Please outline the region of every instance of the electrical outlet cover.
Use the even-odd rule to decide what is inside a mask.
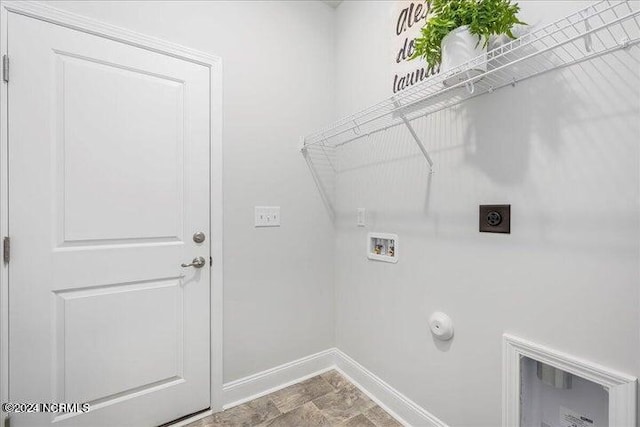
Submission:
[[[366,226],[366,209],[364,208],[358,208],[357,211],[357,225],[358,227],[362,227]]]
[[[510,234],[510,205],[479,205],[479,232],[501,233]]]

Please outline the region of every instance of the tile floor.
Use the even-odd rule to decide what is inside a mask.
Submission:
[[[336,426],[347,427],[400,427],[401,425],[357,388],[336,371],[333,370],[270,394],[205,418],[190,424],[186,427],[222,427],[247,427],[259,426],[296,427]]]

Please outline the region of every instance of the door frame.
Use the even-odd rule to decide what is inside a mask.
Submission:
[[[197,415],[194,419],[222,410],[223,366],[223,248],[222,143],[222,61],[220,57],[98,21],[36,2],[4,1],[0,1],[0,56],[8,53],[7,21],[10,13],[18,14],[101,37],[205,66],[209,69],[210,77],[210,215],[210,251],[213,261],[210,277],[210,376],[211,395],[210,409]],[[8,102],[7,83],[0,80],[0,237],[9,236],[8,211]],[[0,402],[8,402],[9,382],[9,302],[8,265],[0,260]],[[7,414],[0,411],[0,422],[4,423]]]

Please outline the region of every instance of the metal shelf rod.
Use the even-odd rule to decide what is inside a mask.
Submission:
[[[362,128],[387,116],[400,113],[402,121],[408,119],[405,111],[422,103],[427,104],[431,101],[435,102],[422,108],[431,113],[506,85],[538,75],[544,72],[580,62],[591,57],[595,50],[606,52],[635,43],[637,39],[632,40],[623,23],[630,19],[637,19],[640,12],[631,8],[628,3],[605,0],[597,4],[577,12],[567,17],[527,34],[452,70],[445,75],[441,75],[408,89],[404,92],[336,122],[333,125],[304,138],[304,145],[309,146],[319,144],[339,146],[375,132],[394,126],[398,123],[385,123],[380,129],[366,130],[361,133]],[[503,81],[487,88],[480,84],[482,88],[476,92],[463,95],[450,95],[452,102],[434,101],[440,97],[444,98],[456,90],[465,86],[471,92],[481,79],[485,81],[502,80],[502,71],[520,64],[528,70],[522,75],[515,74],[510,79],[506,75],[507,82]],[[441,83],[445,78],[461,73],[475,65],[499,65],[478,76],[466,78],[451,86],[443,88]],[[614,48],[607,46],[598,33],[604,30],[615,40],[611,27],[617,23],[626,36],[624,41],[616,39]],[[582,38],[585,42],[586,55],[577,49],[568,50],[566,46]],[[538,42],[544,47],[528,54],[524,49]],[[332,140],[349,132],[353,132],[356,136],[340,142]],[[556,64],[544,55],[548,51],[561,63]],[[604,46],[604,50],[594,48],[594,40]],[[622,5],[627,5],[626,10],[616,11]],[[521,53],[525,53],[514,59],[508,58]],[[603,15],[609,12],[606,22]],[[563,53],[569,58],[564,58],[558,53]],[[536,58],[540,58],[539,62],[531,61]],[[611,13],[616,18],[610,19]]]
[[[574,62],[557,65],[553,68],[545,69],[521,78],[516,82],[522,82],[549,72],[560,69],[601,56],[605,55],[622,48],[622,45],[602,51],[595,52]],[[461,104],[471,99],[502,88],[506,86],[513,85],[513,82],[502,82],[499,84],[491,87],[484,92],[481,92],[471,97],[468,97],[445,105],[437,109],[429,111],[429,115]],[[404,124],[404,120],[400,120],[362,134],[357,135],[344,141],[334,144],[333,147],[339,147],[349,143],[398,126]],[[411,117],[407,117],[407,121],[411,122],[426,115],[422,113]],[[635,40],[626,46],[629,47],[640,43],[640,40]],[[305,145],[310,148],[318,144],[318,142],[314,142]],[[362,123],[367,123],[373,120],[371,120]],[[389,113],[384,114],[388,115]]]

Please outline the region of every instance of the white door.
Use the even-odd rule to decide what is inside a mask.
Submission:
[[[9,267],[10,343],[10,402],[41,402],[90,403],[92,409],[86,413],[38,414],[12,414],[11,425],[141,426],[161,424],[210,407],[209,278],[210,274],[209,191],[209,69],[192,62],[12,13],[8,17],[8,51],[12,73],[8,84],[9,222],[12,250]],[[180,266],[200,256],[206,260],[202,268]],[[195,232],[205,233],[205,243],[194,243]]]

